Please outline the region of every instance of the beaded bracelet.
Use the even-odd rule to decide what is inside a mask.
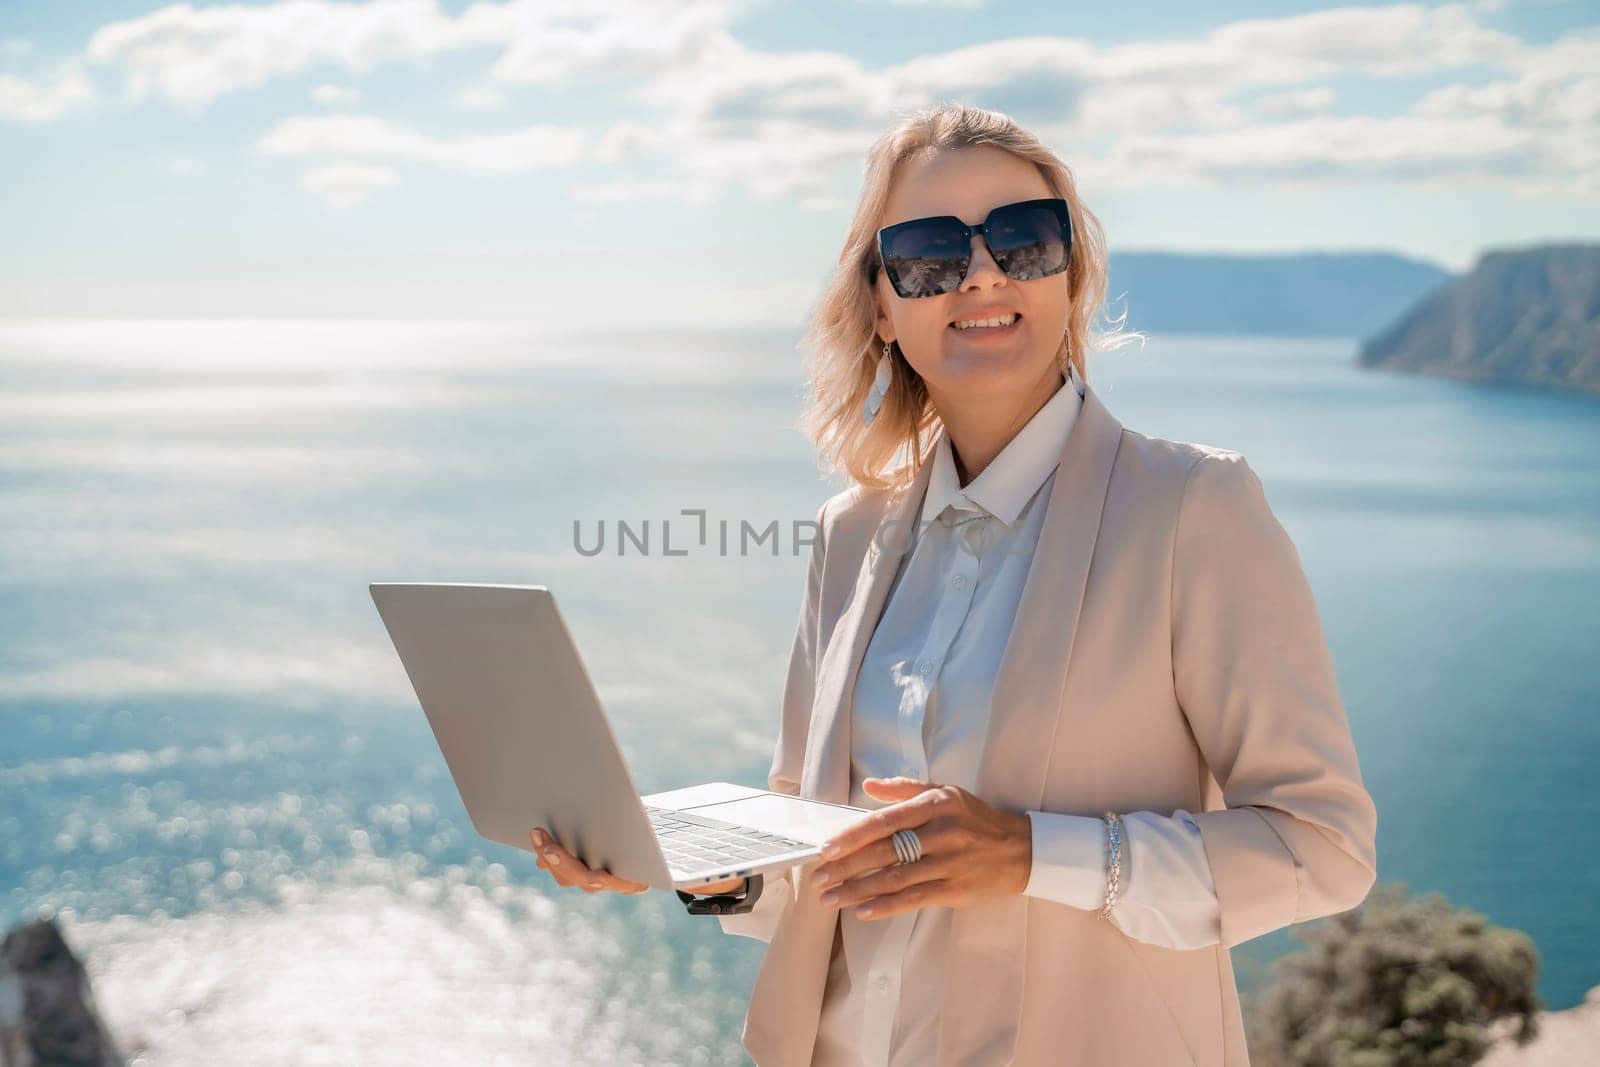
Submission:
[[[1102,816],[1106,826],[1108,855],[1107,864],[1107,888],[1105,900],[1098,914],[1102,917],[1109,919],[1116,900],[1121,863],[1122,842],[1123,838],[1121,818],[1114,812],[1108,811]]]

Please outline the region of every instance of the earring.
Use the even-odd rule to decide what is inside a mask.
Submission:
[[[864,425],[870,425],[878,412],[890,386],[892,371],[892,365],[890,357],[891,343],[885,341],[881,357],[876,368],[874,381],[865,401],[864,414]]]

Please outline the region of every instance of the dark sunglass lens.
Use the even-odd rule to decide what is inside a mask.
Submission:
[[[885,236],[884,260],[898,293],[904,297],[933,296],[955,291],[965,276],[970,257],[970,244],[961,231],[947,221],[924,220],[889,229]]]
[[[990,217],[987,238],[989,248],[997,263],[1008,276],[1018,280],[1029,280],[1060,272],[1066,268],[1068,257],[1068,242],[1060,216],[1046,205],[1010,206],[995,211]]]

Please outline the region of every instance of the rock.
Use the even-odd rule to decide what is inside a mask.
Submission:
[[[94,1006],[85,970],[53,921],[37,920],[13,928],[0,946],[0,1067],[119,1067],[124,1061]]]
[[[1539,1036],[1526,1046],[1519,1049],[1507,1034],[1501,1035],[1489,1052],[1479,1063],[1479,1067],[1569,1067],[1573,1065],[1600,1064],[1600,985],[1587,992],[1584,1003],[1562,1011],[1538,1013]]]
[[[1547,246],[1485,253],[1471,272],[1448,283],[1419,301],[1398,321],[1362,346],[1358,359],[1362,366],[1479,381],[1509,382],[1600,392],[1600,244]]]

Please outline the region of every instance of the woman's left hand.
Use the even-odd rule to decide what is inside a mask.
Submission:
[[[882,918],[928,906],[961,907],[989,897],[1021,893],[1029,881],[1032,859],[1031,821],[1025,813],[1000,811],[963,788],[898,778],[865,778],[863,787],[871,797],[892,802],[834,835],[824,846],[823,863],[809,876],[825,907],[860,905],[855,913],[862,918]],[[914,863],[900,864],[891,837],[899,829],[915,830],[922,846],[922,857]],[[830,891],[838,896],[832,903],[825,898]]]

